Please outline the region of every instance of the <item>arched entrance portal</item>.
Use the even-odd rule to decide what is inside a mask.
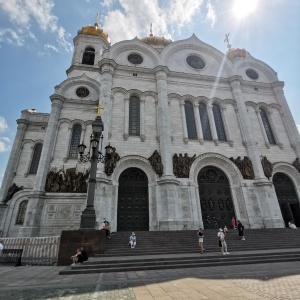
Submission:
[[[294,185],[290,178],[284,173],[276,173],[273,177],[273,184],[274,184],[277,197],[285,224],[287,227],[289,221],[293,221],[297,227],[300,226],[300,206],[298,198],[295,190]]]
[[[119,178],[118,202],[117,223],[117,231],[148,231],[149,229],[148,185],[148,179],[145,173],[141,170],[137,168],[129,168],[122,172]]]
[[[209,166],[202,168],[198,175],[198,180],[200,200],[203,222],[205,228],[222,228],[226,225],[228,228],[231,224],[232,215],[235,216],[233,203],[230,190],[229,182],[225,174],[220,170],[212,166]]]

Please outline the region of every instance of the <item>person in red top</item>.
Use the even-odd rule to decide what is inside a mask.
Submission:
[[[236,221],[234,217],[234,215],[231,220],[231,224],[233,229],[236,229]]]

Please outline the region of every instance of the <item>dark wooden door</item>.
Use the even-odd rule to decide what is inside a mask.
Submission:
[[[201,207],[204,226],[206,228],[222,228],[226,225],[228,229],[231,224],[232,216],[235,216],[234,207],[230,190],[229,182],[225,174],[220,170],[214,167],[209,166],[202,168],[198,175],[198,181]]]
[[[119,179],[118,204],[117,231],[149,231],[149,217],[148,184],[148,180],[146,174],[141,170],[137,168],[129,168],[122,172]]]
[[[282,173],[276,173],[273,177],[273,182],[280,207],[285,225],[288,226],[288,222],[290,221],[294,222],[296,226],[300,226],[300,213],[299,202],[294,185],[290,178],[286,174]]]

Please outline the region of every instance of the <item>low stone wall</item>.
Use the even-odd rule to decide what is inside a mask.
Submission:
[[[28,238],[23,237],[1,238],[2,242],[3,240],[4,249],[23,249],[22,261],[22,265],[52,265],[57,263],[58,256],[58,252],[60,240],[60,236],[52,236],[50,237],[26,237]]]

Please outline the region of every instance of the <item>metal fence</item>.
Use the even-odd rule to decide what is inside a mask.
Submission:
[[[3,240],[4,249],[23,249],[22,260],[22,265],[52,265],[57,263],[59,246],[60,236],[54,236],[50,237],[30,237],[24,238],[26,237],[20,238],[16,237],[8,238],[1,238],[2,242]]]

